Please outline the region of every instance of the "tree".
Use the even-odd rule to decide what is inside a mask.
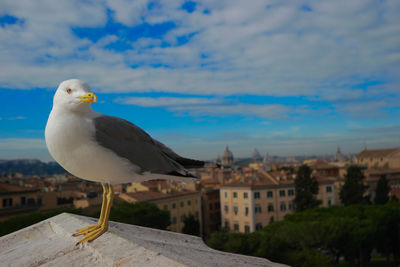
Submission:
[[[182,233],[192,235],[199,236],[200,234],[200,225],[199,220],[195,218],[191,213],[189,216],[185,216],[184,219],[184,226],[182,230]]]
[[[344,205],[351,205],[356,204],[367,203],[368,199],[364,195],[367,188],[363,183],[365,177],[360,167],[353,165],[348,167],[346,176],[345,177],[345,182],[340,192],[340,199]]]
[[[318,183],[315,178],[316,177],[311,177],[311,169],[307,165],[303,165],[299,167],[295,181],[295,197],[294,202],[296,211],[298,212],[302,211],[319,206],[321,201],[316,199],[316,195],[318,194]]]
[[[161,229],[165,230],[170,224],[170,217],[169,212],[164,210],[160,210],[154,203],[146,202],[129,203],[125,202],[121,202],[116,206],[111,209],[110,220],[131,224],[154,228]]]
[[[378,181],[376,189],[375,202],[375,204],[380,204],[378,205],[384,204],[388,202],[389,198],[388,193],[389,195],[390,188],[388,184],[388,182],[386,178],[386,175],[382,175]]]

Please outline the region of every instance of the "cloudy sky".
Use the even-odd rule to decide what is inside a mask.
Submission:
[[[60,82],[70,78],[79,78],[88,82],[100,100],[92,106],[95,110],[130,120],[181,154],[202,159],[213,159],[228,144],[236,157],[250,156],[255,146],[263,154],[267,152],[274,155],[302,155],[334,153],[338,145],[346,153],[360,152],[366,142],[368,148],[400,147],[400,15],[400,0],[264,1],[253,0],[185,1],[178,0],[158,1],[137,0],[81,1],[27,1],[2,0],[0,7],[0,158],[36,158],[51,160],[44,143],[44,129],[52,103],[52,95]]]

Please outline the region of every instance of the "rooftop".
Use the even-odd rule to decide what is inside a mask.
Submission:
[[[357,156],[357,158],[374,157],[383,157],[388,156],[394,153],[400,153],[400,148],[389,148],[391,149],[386,149],[368,150],[364,150],[360,152]]]
[[[7,194],[23,192],[34,192],[39,190],[35,188],[29,188],[13,184],[4,183],[0,183],[0,194]]]
[[[93,266],[97,267],[108,266],[227,266],[287,266],[271,262],[266,259],[222,252],[207,247],[199,237],[120,223],[110,222],[110,230],[91,243],[80,246],[75,245],[80,238],[71,237],[73,233],[80,228],[96,221],[92,218],[64,213],[0,238],[0,261],[5,266]]]

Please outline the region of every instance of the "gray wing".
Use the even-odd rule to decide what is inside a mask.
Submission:
[[[168,174],[192,177],[184,168],[184,166],[199,165],[204,162],[184,158],[179,156],[168,147],[154,139],[143,130],[132,123],[123,119],[104,115],[94,118],[94,123],[96,132],[95,137],[97,142],[104,147],[111,150],[119,156],[127,159],[132,163],[140,167],[142,172],[149,172],[163,174]]]

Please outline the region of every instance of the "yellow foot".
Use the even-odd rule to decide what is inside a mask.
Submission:
[[[98,228],[93,230],[89,232],[84,233],[85,237],[85,238],[79,241],[76,245],[82,244],[86,242],[91,242],[100,236],[107,231],[108,227],[108,225],[104,224],[99,226],[98,227]]]
[[[101,224],[97,223],[95,224],[93,224],[82,228],[78,230],[77,231],[75,234],[72,235],[75,237],[81,235],[86,235],[86,234],[95,230],[99,228],[100,228]]]

